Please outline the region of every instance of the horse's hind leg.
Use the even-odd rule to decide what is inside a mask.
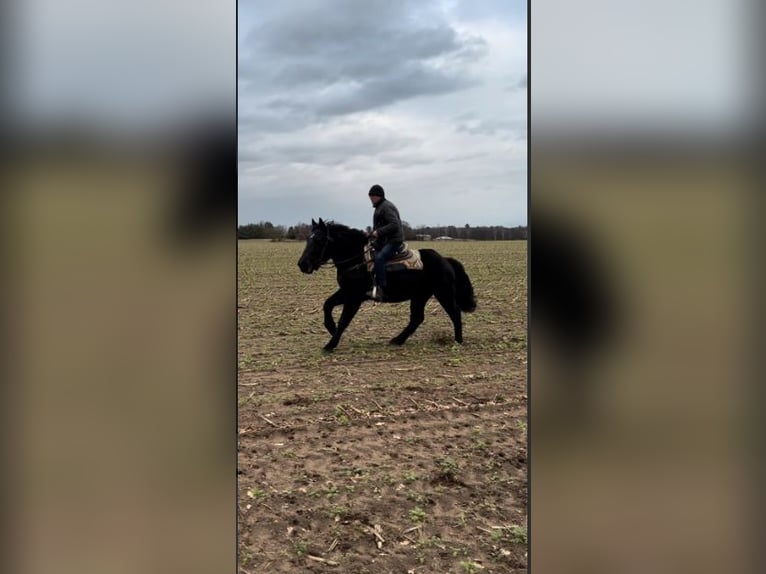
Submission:
[[[408,324],[399,335],[390,340],[390,344],[402,345],[416,330],[424,320],[424,310],[428,297],[426,298],[412,298],[410,306],[410,320]]]
[[[325,345],[324,350],[327,351],[333,351],[337,346],[341,336],[344,331],[348,326],[360,307],[362,302],[361,300],[345,301],[341,315],[338,322],[337,327],[329,342]]]
[[[454,287],[435,293],[436,298],[445,310],[452,321],[454,328],[454,338],[457,343],[463,343],[462,330],[462,315],[455,298]]]

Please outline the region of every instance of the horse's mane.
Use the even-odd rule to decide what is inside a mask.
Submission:
[[[343,237],[348,237],[354,239],[360,239],[366,236],[365,232],[334,221],[326,221],[325,223],[331,230],[333,234]]]

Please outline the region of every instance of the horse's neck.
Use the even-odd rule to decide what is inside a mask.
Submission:
[[[365,242],[363,237],[360,237],[358,241],[356,237],[350,236],[336,244],[333,256],[333,260],[338,267],[343,268],[350,267],[363,260],[363,255]]]

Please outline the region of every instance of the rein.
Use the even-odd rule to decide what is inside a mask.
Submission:
[[[339,261],[332,260],[332,261],[328,260],[327,262],[321,263],[320,262],[319,267],[328,266],[333,266],[337,268],[338,264],[342,264],[351,261],[360,257],[362,258],[362,262],[356,266],[361,266],[364,262],[363,257],[364,259],[364,254],[359,255],[355,255],[349,258],[344,259]]]

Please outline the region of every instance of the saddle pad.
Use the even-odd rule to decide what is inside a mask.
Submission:
[[[401,251],[386,263],[386,269],[391,271],[406,270],[423,270],[423,265],[419,250],[415,249],[409,249],[406,242]],[[374,269],[374,258],[371,247],[368,245],[365,249],[364,256],[368,271],[372,273]]]

